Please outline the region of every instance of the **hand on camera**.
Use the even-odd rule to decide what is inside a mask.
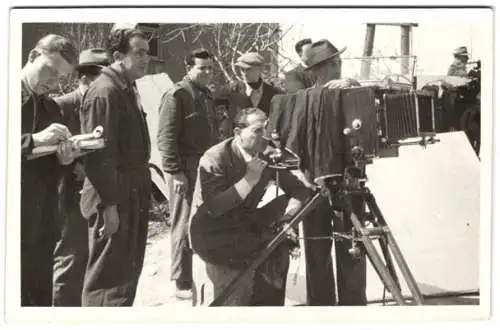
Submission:
[[[359,82],[353,79],[349,78],[345,78],[341,79],[335,79],[328,82],[323,86],[330,89],[341,88],[347,88],[355,86],[360,86]]]

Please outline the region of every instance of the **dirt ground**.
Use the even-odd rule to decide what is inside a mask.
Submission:
[[[144,266],[139,283],[137,295],[134,305],[144,307],[164,306],[187,307],[191,307],[192,303],[190,300],[186,301],[179,301],[174,297],[175,288],[174,283],[170,281],[170,241],[168,227],[165,222],[155,222],[151,221],[149,227],[148,238]],[[306,300],[305,293],[305,279],[304,272],[305,266],[302,252],[301,258],[297,260],[292,260],[291,262],[287,285],[286,306],[293,306],[304,305]],[[467,294],[462,296],[440,297],[425,300],[427,305],[475,305],[479,304],[479,296],[476,294]],[[381,305],[381,303],[373,303],[370,305]]]

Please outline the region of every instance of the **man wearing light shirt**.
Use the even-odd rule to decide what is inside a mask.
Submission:
[[[264,129],[268,118],[262,110],[255,108],[245,108],[236,115],[234,127],[234,137],[226,140],[209,149],[200,160],[193,198],[189,230],[191,245],[194,251],[193,262],[195,292],[194,304],[199,306],[208,304],[223,291],[228,284],[251,262],[273,237],[275,226],[291,218],[310,195],[311,191],[289,171],[283,171],[280,176],[281,188],[287,193],[270,202],[261,208],[257,208],[266,190],[267,184],[276,177],[274,170],[268,168],[266,162],[259,157],[266,149],[269,143],[264,137]],[[241,306],[279,306],[284,304],[286,279],[289,265],[289,246],[285,242],[275,250],[269,260],[248,278],[244,280],[242,284],[226,301],[226,305]]]

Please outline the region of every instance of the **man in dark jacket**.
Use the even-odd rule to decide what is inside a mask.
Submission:
[[[335,241],[335,249],[337,272],[337,281],[338,303],[336,298],[335,281],[333,269],[332,250],[332,240],[328,239],[305,240],[306,277],[307,285],[307,305],[319,305],[326,306],[338,304],[343,305],[366,305],[366,258],[353,259],[348,252],[350,247],[348,241]],[[311,45],[309,67],[305,70],[311,73],[311,85],[304,87],[323,86],[334,89],[360,85],[357,81],[350,79],[341,79],[342,63],[340,55],[345,49],[338,49],[327,40],[319,40]],[[332,216],[332,210],[326,199],[316,207],[303,222],[304,237],[319,237],[332,236],[333,231],[344,232],[349,232],[352,225],[345,216],[341,217]],[[297,102],[310,103],[316,99],[305,100],[303,91],[296,94]],[[340,154],[338,159],[332,158],[333,167],[341,170],[342,160]],[[292,118],[295,122],[300,116],[305,116],[305,111],[300,112],[296,106]],[[307,154],[312,152],[321,153],[321,150],[293,150],[301,155]],[[330,151],[339,141],[330,142],[324,146]],[[313,182],[314,178],[306,171],[305,175],[308,182]],[[336,121],[332,118],[336,116],[332,112],[331,117],[332,128]],[[302,159],[303,164],[307,164],[310,159]],[[277,114],[273,113],[273,118],[280,118]],[[300,143],[304,141],[291,141],[291,143]],[[291,124],[291,122],[281,124],[285,126]],[[335,103],[330,99],[329,103],[333,105]],[[308,109],[305,105],[300,109]],[[330,140],[326,140],[316,139],[322,142]],[[330,153],[325,151],[324,155]],[[282,126],[281,130],[286,130]]]
[[[56,246],[54,253],[53,306],[81,306],[81,299],[84,276],[88,258],[88,222],[81,214],[79,201],[85,175],[82,161],[77,161],[67,168],[59,186],[59,210],[61,221],[61,237]],[[74,91],[54,99],[61,109],[64,121],[73,135],[80,133],[80,125],[79,112],[83,96],[91,82],[97,78],[102,68],[110,63],[107,53],[104,49],[89,49],[81,52],[76,70],[78,75],[79,86]]]
[[[56,144],[66,140],[71,134],[67,127],[61,124],[63,120],[58,105],[45,94],[56,88],[59,76],[71,74],[77,55],[76,50],[68,39],[57,35],[48,35],[41,39],[29,54],[28,61],[22,71],[22,139],[21,146],[22,152],[21,171],[21,306],[52,306],[52,279],[54,247],[58,238],[57,203],[57,185],[63,171],[62,165],[70,164],[73,160],[73,155],[65,143],[55,155],[44,156],[36,159],[27,159],[35,147]]]
[[[171,227],[171,279],[176,285],[176,298],[181,299],[192,299],[192,254],[189,245],[187,232],[191,202],[196,176],[196,171],[199,159],[206,150],[217,141],[218,131],[211,93],[207,86],[212,81],[213,65],[213,57],[209,52],[203,49],[192,50],[185,60],[187,71],[186,76],[164,95],[161,102],[158,130],[158,148],[162,157],[163,169],[166,173],[166,180],[169,188],[169,196]]]
[[[238,59],[235,64],[240,75],[243,80],[244,84],[239,92],[238,109],[239,110],[250,107],[255,107],[260,109],[267,115],[269,115],[270,103],[273,96],[282,93],[281,90],[263,81],[262,76],[262,72],[264,63],[264,59],[260,54],[253,52],[242,54]]]
[[[304,70],[307,68],[310,57],[310,49],[313,41],[309,38],[298,41],[295,45],[295,50],[298,55],[300,59],[300,63],[296,67],[289,71],[285,75],[285,88],[288,93],[293,93],[301,89],[305,89],[313,85],[311,74],[311,72]]]
[[[86,176],[82,189],[81,206],[82,215],[89,220],[89,257],[84,282],[82,297],[82,306],[132,306],[135,297],[138,281],[142,270],[147,236],[150,203],[151,183],[149,167],[150,149],[150,139],[145,117],[134,82],[145,75],[150,58],[148,40],[142,32],[132,29],[119,29],[112,31],[108,39],[107,50],[114,62],[108,67],[103,69],[100,76],[90,85],[83,99],[80,116],[82,133],[90,133],[100,124],[103,128],[103,135],[107,146],[84,157],[84,165]]]
[[[268,183],[275,178],[275,171],[267,167],[266,162],[259,157],[270,142],[263,138],[267,117],[262,110],[254,108],[241,109],[235,119],[234,138],[227,139],[211,148],[201,157],[195,189],[189,229],[191,245],[195,253],[193,257],[196,294],[195,306],[207,305],[223,292],[225,288],[265,247],[272,237],[274,226],[292,217],[312,192],[290,172],[282,171],[280,178],[281,186],[287,195],[280,196],[262,207],[257,208],[266,190]],[[289,261],[288,246],[286,242],[275,250],[269,260],[262,265],[231,294],[224,305],[241,306],[283,306],[285,299],[285,292]]]

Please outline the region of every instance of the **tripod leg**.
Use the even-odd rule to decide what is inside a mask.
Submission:
[[[387,238],[388,242],[389,249],[390,248],[406,282],[415,300],[418,305],[423,305],[423,298],[419,288],[403,256],[401,251],[398,246],[395,239],[386,222],[379,208],[373,195],[370,192],[367,197],[367,202],[369,206],[373,210],[381,225],[388,229],[384,231]]]
[[[262,263],[266,261],[279,244],[286,238],[287,230],[299,224],[311,210],[315,208],[319,202],[323,197],[318,191],[295,215],[288,225],[279,232],[268,244],[264,250],[254,259],[252,263],[235,277],[228,285],[223,292],[212,301],[208,306],[223,306],[223,305],[229,297],[241,283],[241,281],[253,271],[255,271]]]
[[[388,246],[387,239],[386,241],[385,237],[380,237],[382,238],[379,238],[380,247],[386,263],[386,265],[388,269],[395,281],[395,282],[401,292],[401,286],[399,282],[392,258],[389,251]]]
[[[407,305],[407,304],[396,282],[389,271],[386,267],[383,261],[375,247],[370,237],[367,236],[357,216],[351,211],[351,220],[353,224],[360,234],[362,242],[366,250],[368,256],[371,262],[385,286],[386,286],[391,293],[393,297],[399,305]]]

